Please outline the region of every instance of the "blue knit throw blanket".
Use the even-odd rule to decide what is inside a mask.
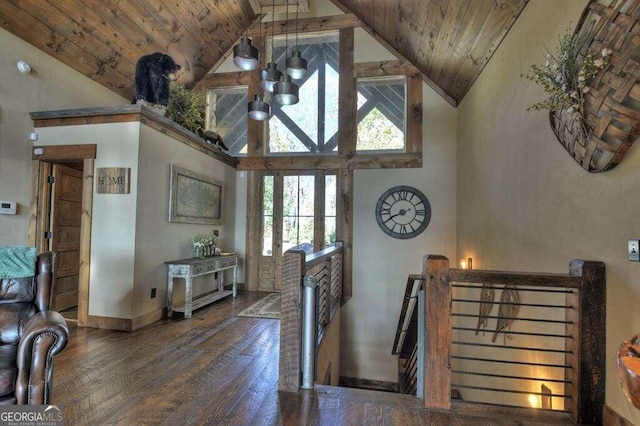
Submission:
[[[37,255],[35,247],[7,246],[0,246],[0,279],[9,278],[17,278],[30,277],[35,275],[35,268]]]

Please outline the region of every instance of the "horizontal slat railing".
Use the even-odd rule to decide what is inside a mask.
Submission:
[[[569,413],[576,422],[600,423],[604,396],[605,294],[604,265],[599,262],[572,261],[569,274],[525,273],[448,269],[448,259],[441,256],[425,256],[423,271],[426,280],[425,293],[426,324],[422,326],[425,337],[424,401],[427,408],[452,409],[452,404],[448,389],[458,390],[466,401],[456,405],[467,407],[471,404],[512,408],[532,407],[558,410]]]
[[[279,390],[295,392],[300,388],[301,354],[301,328],[302,314],[301,310],[302,296],[302,279],[306,276],[311,276],[317,280],[319,298],[317,307],[318,311],[318,342],[319,344],[341,301],[342,293],[342,242],[308,256],[302,250],[289,250],[284,254],[283,261],[280,338],[279,381]]]
[[[392,355],[398,355],[398,389],[400,393],[417,395],[418,367],[418,294],[422,286],[424,279],[423,275],[409,275],[407,279],[401,312],[399,317],[397,329],[392,349]]]

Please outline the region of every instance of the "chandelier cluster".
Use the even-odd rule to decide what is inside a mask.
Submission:
[[[307,70],[307,63],[298,48],[298,14],[299,4],[296,3],[296,14],[295,49],[291,52],[291,56],[287,58],[289,47],[288,41],[289,31],[289,0],[287,0],[286,9],[285,54],[284,73],[278,69],[278,65],[274,60],[275,7],[275,0],[272,0],[271,51],[271,60],[260,73],[260,87],[270,95],[270,99],[280,105],[293,105],[299,103],[299,86],[291,80],[294,79],[298,80],[305,77]],[[245,71],[256,70],[259,66],[259,53],[257,48],[251,44],[251,40],[245,34],[241,39],[239,44],[234,47],[234,56],[233,61],[236,66]],[[265,99],[263,94],[257,93],[253,101],[248,103],[248,114],[251,119],[262,121],[269,119],[271,114],[271,105]]]

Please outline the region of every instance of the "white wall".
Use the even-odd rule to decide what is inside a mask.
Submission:
[[[33,131],[33,123],[28,113],[33,111],[124,104],[129,103],[111,91],[68,67],[47,54],[0,28],[0,199],[18,201],[18,214],[14,216],[0,215],[0,244],[11,245],[23,245],[27,243],[27,236],[30,194],[31,154],[31,142],[28,135]],[[29,75],[21,74],[15,65],[21,60],[28,62],[32,67],[33,72]]]
[[[426,253],[439,254],[455,259],[456,223],[456,110],[423,83],[423,167],[418,169],[355,170],[354,178],[353,297],[342,308],[341,351],[341,376],[365,379],[397,382],[397,356],[391,355],[392,347],[408,274],[421,274],[422,258]],[[377,200],[384,191],[396,185],[411,185],[422,191],[429,199],[432,210],[431,222],[425,231],[414,239],[400,240],[387,236],[377,225],[374,212]],[[355,61],[360,62],[395,59],[392,55],[364,31],[358,30],[355,35]]]
[[[89,303],[89,315],[133,319],[133,295],[136,223],[138,161],[140,122],[116,123],[66,126],[38,128],[39,138],[37,144],[42,146],[55,145],[97,144],[95,167],[124,167],[131,168],[130,194],[94,194],[91,236],[91,257]]]
[[[163,133],[146,125],[141,125],[140,144],[136,230],[135,263],[134,318],[166,307],[167,269],[163,262],[192,257],[193,253],[191,238],[197,234],[209,234],[215,229],[219,231],[218,245],[224,251],[233,251],[236,226],[236,189],[235,184],[236,172],[234,168],[177,141]],[[168,222],[170,167],[172,163],[178,166],[208,177],[223,181],[223,225],[209,225]],[[215,289],[214,275],[207,275],[193,280],[193,296]],[[184,300],[184,287],[181,279],[179,285],[175,289],[174,301]],[[232,284],[232,271],[225,271],[224,284]],[[151,288],[157,288],[157,296],[154,300],[150,298]]]
[[[531,0],[461,104],[458,111],[458,184],[457,188],[458,258],[473,256],[475,267],[486,269],[510,269],[530,271],[566,272],[571,259],[603,260],[607,271],[606,404],[635,424],[640,424],[640,414],[623,395],[616,375],[615,356],[618,346],[640,330],[640,263],[627,261],[627,239],[640,237],[640,196],[640,149],[635,146],[615,169],[601,174],[588,174],[566,153],[551,131],[547,114],[543,112],[527,112],[525,108],[546,97],[539,88],[519,76],[533,64],[543,64],[546,49],[555,50],[559,36],[577,24],[586,0]]]

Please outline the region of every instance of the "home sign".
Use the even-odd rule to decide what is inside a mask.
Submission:
[[[126,194],[130,193],[130,176],[131,168],[126,168],[109,167],[107,168],[96,168],[96,193],[101,194]]]

